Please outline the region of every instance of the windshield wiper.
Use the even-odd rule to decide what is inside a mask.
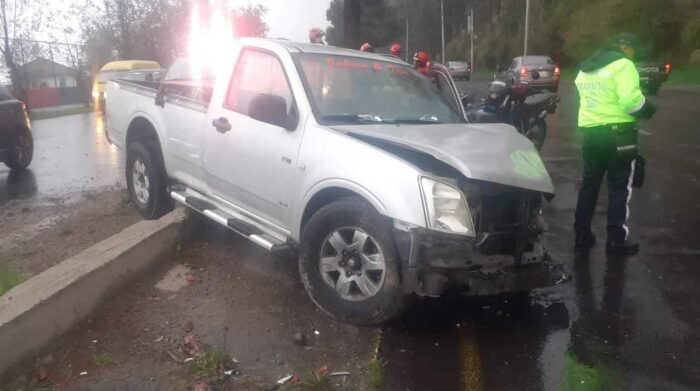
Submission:
[[[383,122],[383,119],[381,117],[374,114],[340,114],[336,115],[332,115],[322,116],[321,119],[322,121],[345,122],[357,123],[370,122]]]
[[[441,123],[437,117],[432,115],[425,115],[418,118],[410,118],[396,119],[392,122],[398,123],[409,124],[424,124],[428,123],[433,124],[439,124]]]

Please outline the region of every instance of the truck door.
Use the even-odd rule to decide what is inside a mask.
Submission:
[[[252,118],[251,103],[263,96],[280,102],[278,108],[286,111],[290,118],[298,118],[293,92],[282,62],[276,54],[270,51],[257,48],[243,48],[240,53],[221,106],[210,106],[207,120],[209,125],[205,132],[205,146],[204,159],[208,185],[212,197],[232,204],[285,229],[289,228],[291,197],[289,188],[297,174],[296,165],[302,134],[298,119],[287,129],[272,123]]]

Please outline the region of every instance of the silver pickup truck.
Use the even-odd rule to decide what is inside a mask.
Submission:
[[[143,218],[155,219],[172,209],[174,199],[270,251],[298,253],[299,271],[309,296],[323,311],[344,322],[363,325],[380,323],[399,314],[415,295],[438,296],[447,289],[459,289],[476,296],[528,290],[553,284],[561,275],[560,265],[551,261],[540,239],[544,226],[540,212],[542,199],[553,197],[553,184],[534,146],[507,124],[467,124],[456,90],[447,70],[438,66],[431,81],[397,58],[331,47],[278,40],[241,39],[211,73],[196,68],[196,61],[178,60],[158,86],[121,80],[109,82],[107,120],[109,141],[126,152],[126,174],[131,200]]]

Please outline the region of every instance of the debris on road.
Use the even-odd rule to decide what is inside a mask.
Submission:
[[[294,342],[299,345],[301,346],[305,346],[307,342],[307,339],[305,335],[301,332],[297,332],[294,336]]]
[[[316,369],[315,370],[316,374],[320,376],[322,376],[326,374],[328,370],[328,365],[324,365],[320,367]]]
[[[196,283],[197,281],[196,277],[195,277],[192,275],[187,275],[186,277],[186,281],[191,285]]]
[[[47,369],[45,368],[40,368],[38,371],[37,376],[40,381],[47,381],[49,378],[49,373]]]
[[[183,360],[184,364],[185,363],[193,361],[194,359],[193,357],[189,357]]]
[[[184,327],[184,331],[187,333],[191,333],[193,331],[194,327],[193,321],[189,320],[185,323]]]
[[[182,350],[185,355],[191,357],[200,357],[204,356],[205,352],[201,347],[195,336],[191,334],[185,336],[183,340]]]
[[[154,340],[154,343],[162,342],[164,340],[164,336],[160,336]]]
[[[79,375],[81,376],[85,376],[89,373],[87,371],[83,371],[82,373],[81,371]]]
[[[276,383],[280,385],[283,385],[288,383],[293,384],[294,384],[300,381],[299,377],[295,374],[290,374],[278,380]]]
[[[316,336],[320,335],[320,332],[317,330],[315,330],[314,333]]]
[[[333,372],[329,374],[329,377],[335,377],[346,376],[350,376],[351,374],[351,372],[344,371],[341,371],[337,372]]]

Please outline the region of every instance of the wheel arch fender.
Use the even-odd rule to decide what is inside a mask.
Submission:
[[[338,199],[348,197],[356,197],[361,198],[368,202],[379,214],[387,216],[388,212],[387,209],[380,199],[368,189],[354,182],[347,180],[336,178],[322,181],[313,186],[304,196],[300,204],[299,211],[296,215],[293,227],[292,236],[298,240],[305,225],[314,213],[324,206]]]
[[[167,166],[165,162],[165,146],[163,143],[163,138],[160,134],[153,118],[144,112],[137,112],[130,118],[125,137],[125,149],[127,149],[131,143],[139,141],[146,143],[150,142],[154,142],[158,149],[156,152],[158,154],[159,162],[165,170]]]

